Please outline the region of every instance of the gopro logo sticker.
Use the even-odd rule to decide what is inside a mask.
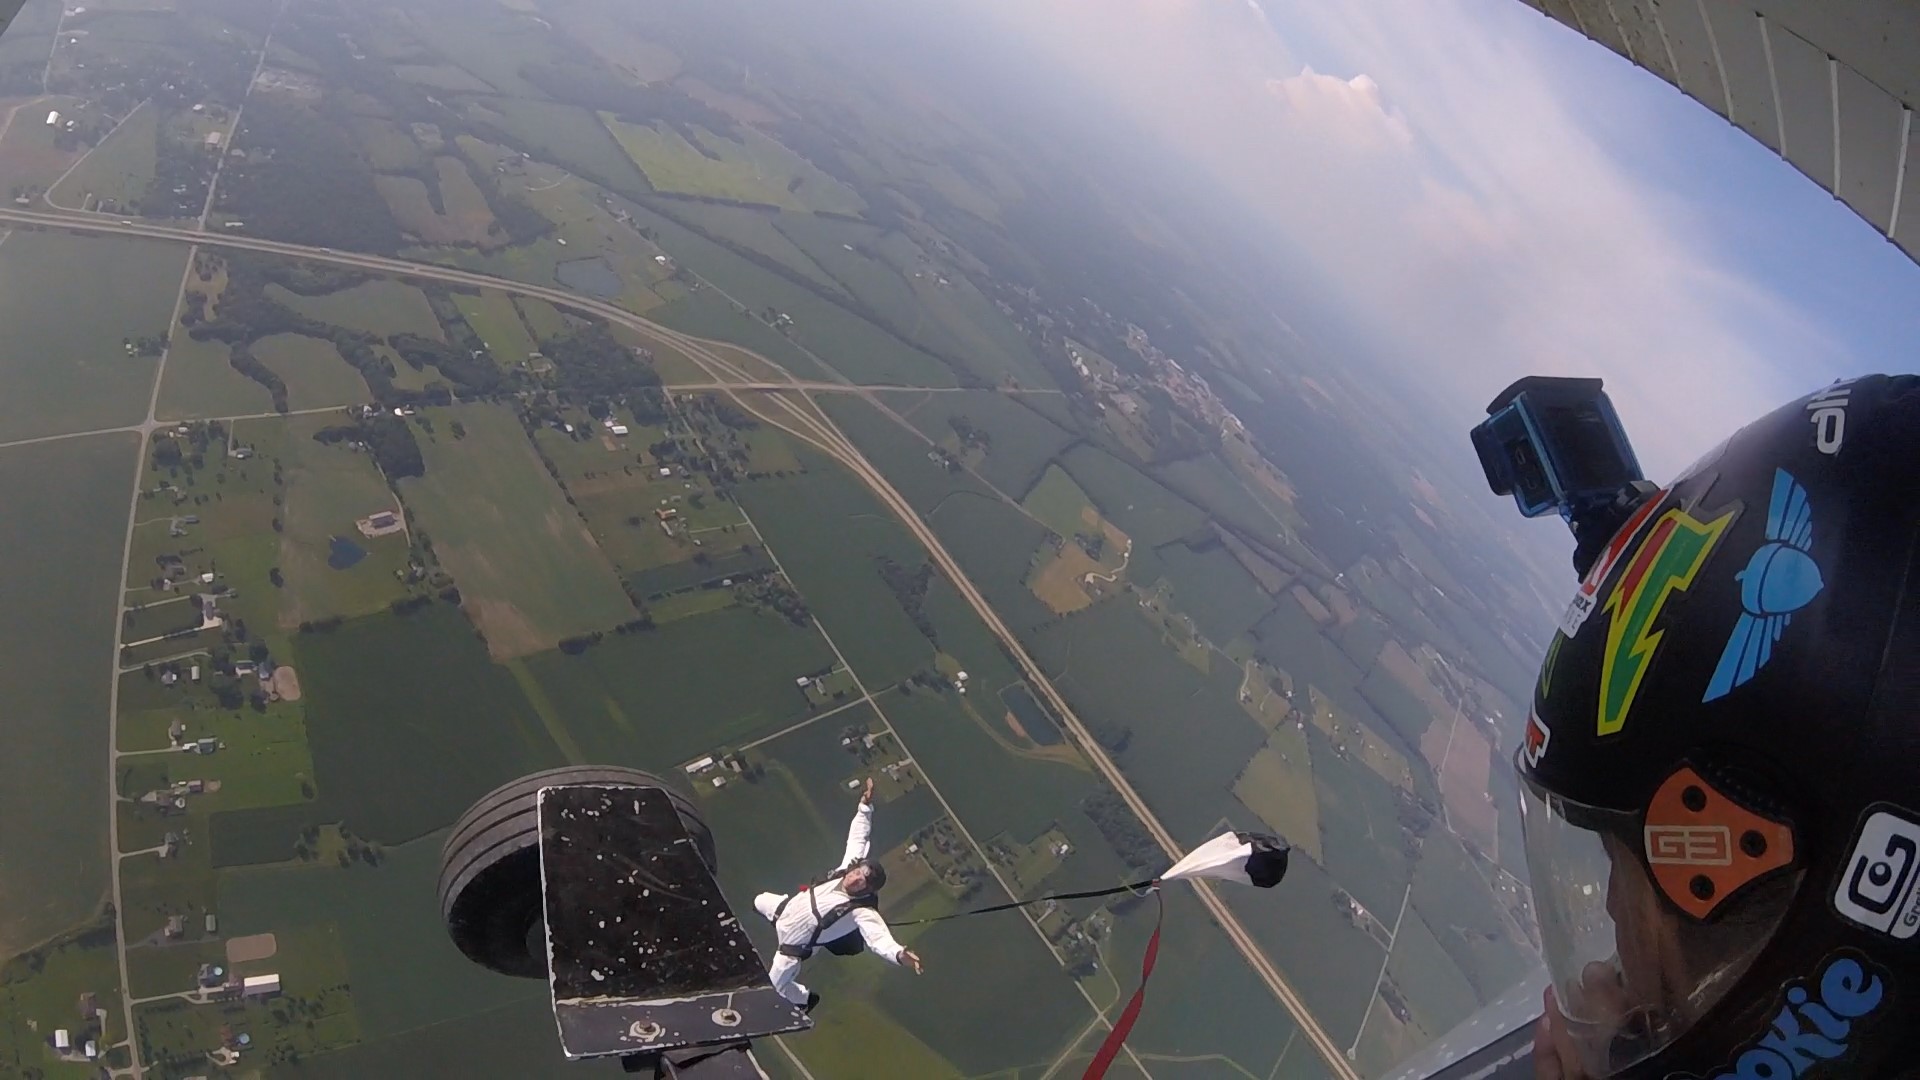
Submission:
[[[1920,864],[1920,824],[1902,815],[1882,810],[1872,813],[1862,827],[1833,898],[1835,909],[1846,919],[1897,939],[1912,939],[1920,929]]]

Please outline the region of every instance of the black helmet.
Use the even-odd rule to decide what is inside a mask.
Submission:
[[[1831,386],[1750,424],[1639,507],[1590,568],[1545,658],[1516,766],[1522,779],[1524,832],[1537,915],[1558,1000],[1590,1073],[1813,1079],[1879,1075],[1920,1058],[1920,790],[1920,376],[1872,376]]]
[[[861,895],[875,895],[885,886],[887,876],[884,867],[876,860],[862,857],[849,864],[843,874],[858,868],[865,868],[867,872],[867,887]]]

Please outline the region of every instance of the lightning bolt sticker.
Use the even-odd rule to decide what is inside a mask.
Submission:
[[[1598,734],[1605,737],[1622,730],[1656,648],[1665,633],[1654,626],[1671,595],[1687,590],[1738,511],[1729,511],[1711,522],[1701,523],[1682,508],[1668,510],[1650,529],[1604,605],[1610,619],[1602,668],[1598,712]]]

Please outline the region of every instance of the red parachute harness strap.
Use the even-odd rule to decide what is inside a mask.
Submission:
[[[1159,881],[1150,884],[1157,906],[1155,925],[1144,953],[1140,983],[1120,1016],[1083,1074],[1083,1080],[1101,1080],[1122,1048],[1143,1006],[1146,987],[1156,963],[1164,917],[1164,900],[1159,889]]]

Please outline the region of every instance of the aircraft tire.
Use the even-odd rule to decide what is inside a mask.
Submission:
[[[709,871],[718,869],[712,834],[690,801],[657,777],[641,770],[614,766],[569,766],[535,773],[507,783],[482,797],[455,823],[443,848],[438,890],[443,919],[454,942],[469,959],[500,974],[537,978],[546,977],[538,852],[537,792],[543,787],[571,784],[615,784],[657,788],[668,793],[688,834]]]

